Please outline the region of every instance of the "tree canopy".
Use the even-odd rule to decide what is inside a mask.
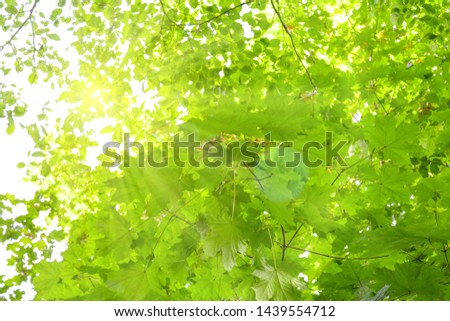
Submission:
[[[17,272],[13,277],[0,276],[0,292],[7,300],[20,300],[24,294],[19,285],[31,280],[38,300],[450,300],[450,112],[449,11],[447,1],[415,0],[314,1],[162,0],[25,1],[7,0],[0,3],[1,40],[1,76],[25,75],[30,85],[48,87],[60,94],[43,108],[30,125],[20,121],[38,107],[23,103],[21,83],[3,82],[0,94],[0,122],[7,123],[6,133],[13,136],[18,125],[24,126],[35,143],[29,157],[17,165],[26,169],[28,181],[38,187],[33,199],[11,194],[0,195],[0,240],[11,254],[8,262]],[[217,167],[201,165],[138,166],[139,159],[132,155],[129,166],[107,167],[101,163],[111,161],[96,138],[101,134],[123,145],[125,133],[134,142],[151,143],[159,147],[179,136],[185,141],[192,133],[200,143],[263,142],[268,133],[275,142],[292,142],[294,152],[310,142],[318,142],[309,158],[322,160],[320,166],[283,167],[290,155],[279,156],[256,151],[264,159],[274,156],[275,167],[261,162],[252,168],[239,157]],[[334,145],[341,141],[340,159],[322,155],[332,142],[327,133],[332,135]],[[22,215],[10,215],[20,203],[28,210]],[[86,160],[92,151],[99,157],[93,166]],[[52,253],[60,246],[66,247],[57,260]],[[41,216],[48,222],[48,227],[34,224]],[[64,109],[64,116],[52,119],[57,109]],[[61,44],[70,47],[71,56],[61,49]],[[270,150],[281,151],[279,144]]]

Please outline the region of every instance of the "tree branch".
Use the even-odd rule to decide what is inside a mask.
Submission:
[[[390,256],[388,255],[373,256],[365,257],[358,257],[354,258],[348,257],[343,257],[326,254],[302,248],[291,246],[287,246],[286,248],[294,249],[295,250],[308,252],[317,255],[333,259],[340,260],[368,260],[379,259],[384,258]]]
[[[6,46],[11,45],[12,42],[17,35],[23,28],[32,18],[33,13],[36,7],[39,0],[35,0],[32,7],[29,12],[29,14],[22,24],[19,27],[13,34],[10,38],[4,45],[0,47],[0,51],[2,51]]]
[[[366,260],[379,259],[384,258],[390,256],[388,255],[375,256],[365,257],[359,257],[355,258],[345,257],[336,256],[328,254],[318,252],[302,248],[291,246],[290,245],[300,230],[303,226],[303,224],[301,224],[297,229],[287,244],[286,245],[285,231],[283,226],[281,224],[281,228],[283,241],[282,245],[280,242],[274,241],[279,244],[282,249],[282,261],[284,261],[285,253],[286,249],[293,249],[295,250],[308,252],[317,255],[333,259],[340,260]]]
[[[254,1],[247,1],[235,6],[230,8],[211,18],[206,20],[197,22],[195,25],[201,26],[221,17],[221,16],[225,15],[231,11],[243,6],[251,4]],[[185,23],[181,25],[188,25],[193,23]]]
[[[317,91],[317,87],[314,82],[310,74],[308,69],[304,63],[298,51],[297,47],[290,31],[283,19],[273,0],[270,0],[271,4],[272,7],[275,12],[285,31],[289,37],[293,48],[296,55],[300,63],[308,78],[310,83],[314,89],[313,93],[315,94]]]
[[[167,13],[164,2],[161,0],[159,0],[160,5],[163,13],[166,18],[174,25],[179,28],[184,32],[186,33],[186,30],[179,24],[172,19]]]
[[[194,25],[199,26],[206,24],[227,14],[232,11],[245,5],[250,5],[253,1],[254,0],[247,1],[235,6],[225,10],[222,12],[213,17],[206,20],[194,22],[184,23],[178,23],[171,19],[167,14],[166,9],[165,11],[165,6],[162,0],[159,0],[160,3],[164,14],[172,24],[176,25],[177,27],[181,28],[184,26]]]
[[[160,5],[163,13],[163,17],[166,17],[170,23],[171,23],[183,31],[188,39],[189,43],[191,47],[192,52],[194,52],[194,49],[191,42],[191,38],[189,34],[181,25],[176,22],[168,15],[164,4],[162,0],[159,0]]]

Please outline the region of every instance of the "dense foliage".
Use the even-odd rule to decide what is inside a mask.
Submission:
[[[26,201],[19,195],[0,195],[0,239],[13,254],[8,262],[18,271],[13,278],[0,277],[0,291],[13,300],[22,298],[21,290],[9,291],[29,279],[41,300],[450,300],[450,154],[449,13],[447,1],[422,0],[264,1],[213,0],[209,2],[168,0],[151,1],[131,0],[56,1],[49,15],[43,13],[44,1],[19,2],[7,0],[0,3],[1,30],[11,38],[0,47],[2,56],[15,58],[16,65],[1,63],[2,75],[10,72],[27,73],[30,84],[46,84],[62,91],[58,101],[46,107],[28,130],[35,143],[32,160],[24,160],[29,179],[40,187],[34,198]],[[314,140],[323,146],[330,144],[326,132],[333,133],[333,142],[346,141],[340,152],[345,165],[334,157],[320,166],[285,168],[277,157],[275,168],[261,164],[251,169],[235,158],[230,166],[176,166],[139,168],[133,158],[129,167],[111,168],[100,165],[109,160],[95,140],[96,121],[107,118],[114,124],[100,129],[102,133],[111,135],[111,141],[123,142],[123,134],[129,133],[132,140],[160,145],[178,133],[184,138],[193,133],[200,142],[263,141],[267,132],[275,142],[291,141],[296,148]],[[0,102],[0,121],[7,121],[10,135],[26,110],[20,101],[20,87],[3,83]],[[66,33],[80,60],[72,61],[52,47]],[[50,126],[49,116],[56,108],[68,108],[68,115]],[[43,215],[60,227],[51,231],[32,222]],[[94,146],[99,156],[96,167],[86,163],[87,151]],[[12,218],[5,218],[19,204],[26,204],[27,214]],[[67,244],[61,260],[50,260],[54,247]],[[311,158],[325,160],[323,150],[316,149]]]

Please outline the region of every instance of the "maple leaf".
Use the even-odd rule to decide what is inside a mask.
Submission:
[[[387,117],[376,117],[374,120],[374,127],[366,129],[365,134],[371,148],[375,148],[377,150],[382,150],[386,159],[391,159],[396,162],[409,163],[409,154],[418,150],[418,144],[419,130],[416,125],[403,122],[397,124],[396,118],[392,116]]]
[[[298,290],[306,288],[303,282],[296,277],[293,276],[284,268],[265,265],[263,270],[257,270],[252,273],[261,280],[252,288],[255,292],[257,300],[293,300],[299,295]]]
[[[120,266],[119,270],[110,273],[107,278],[106,284],[108,288],[118,293],[118,295],[128,300],[139,300],[165,297],[166,295],[160,282],[157,276],[157,271],[150,269],[146,269],[146,267],[143,263],[137,262],[138,263],[131,262]]]
[[[80,288],[75,277],[78,273],[75,267],[71,266],[71,264],[67,262],[49,262],[43,261],[34,267],[37,275],[33,280],[34,287],[37,292],[37,298],[43,298],[52,300],[55,299],[68,299],[83,294],[83,292]]]
[[[206,256],[216,256],[219,251],[222,255],[222,263],[225,269],[229,271],[236,265],[236,255],[239,253],[245,253],[246,245],[244,235],[245,235],[238,223],[232,221],[228,218],[223,219],[215,222],[210,225],[211,230],[210,231],[204,240],[204,251]]]
[[[131,245],[133,241],[137,236],[137,234],[131,230],[130,226],[126,218],[115,212],[111,213],[112,214],[98,223],[98,231],[104,234],[104,238],[96,240],[97,252],[100,256],[110,256],[119,262],[129,259],[131,251]]]

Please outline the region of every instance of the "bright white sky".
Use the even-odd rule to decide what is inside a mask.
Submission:
[[[32,199],[37,188],[32,184],[24,181],[26,174],[26,168],[18,169],[17,163],[22,162],[26,164],[32,160],[28,155],[33,151],[34,144],[26,129],[21,127],[38,122],[37,115],[41,112],[43,107],[51,107],[52,111],[46,113],[50,122],[45,130],[50,131],[57,118],[64,119],[70,106],[62,102],[55,102],[61,91],[52,89],[50,84],[39,80],[37,85],[29,85],[27,76],[30,71],[17,74],[13,69],[8,76],[3,75],[0,79],[0,84],[15,85],[19,88],[23,88],[21,100],[29,106],[24,117],[15,118],[15,132],[11,135],[7,135],[6,130],[8,124],[6,119],[0,119],[0,142],[2,149],[2,157],[0,161],[0,194],[14,194],[17,198]],[[71,72],[75,78],[78,73],[78,53],[70,46],[75,40],[70,32],[59,29],[54,32],[60,36],[61,41],[50,41],[52,46],[71,64],[67,72]],[[87,129],[93,129],[97,132],[91,138],[98,143],[98,147],[90,147],[87,151],[86,164],[95,167],[100,163],[97,158],[102,152],[102,146],[111,138],[106,134],[99,134],[100,130],[108,125],[113,125],[111,119],[105,118],[86,125]],[[12,253],[6,250],[6,244],[0,244],[0,275],[5,275],[7,279],[15,274],[14,268],[7,266],[7,261]],[[31,32],[30,27],[24,27],[14,40],[14,44],[19,47],[25,45],[25,41],[30,39]],[[58,226],[56,221],[50,222],[46,220],[47,213],[41,213],[38,219],[33,220],[34,224],[48,228],[49,232]],[[41,1],[38,5],[37,10],[42,12],[48,17],[55,8],[55,1]],[[4,212],[0,214],[5,218],[12,218],[27,214],[25,206],[16,206],[11,213]],[[30,283],[26,283],[19,288],[25,291],[24,300],[32,300],[35,294]],[[60,253],[67,248],[63,242],[55,247],[52,259],[61,260]],[[11,34],[0,33],[0,45],[6,42]],[[132,82],[131,86],[135,92],[141,91],[140,83]],[[152,100],[142,96],[137,102],[147,99],[152,105]],[[10,65],[14,64],[15,59],[11,58]],[[27,1],[21,0],[17,3],[27,3]],[[10,293],[18,288],[10,288]],[[68,11],[67,5],[64,11]]]
[[[28,158],[28,151],[32,149],[33,143],[26,130],[20,126],[16,126],[15,132],[11,135],[6,134],[7,121],[4,118],[0,123],[0,143],[2,147],[2,157],[0,161],[0,194],[4,194],[9,193],[21,198],[28,199],[32,198],[36,189],[32,184],[23,182],[23,178],[26,173],[26,168],[21,169],[17,168],[17,163],[26,161]],[[6,245],[0,243],[0,275],[4,274],[7,278],[15,274],[15,268],[7,266],[6,262],[11,253],[6,250]],[[37,87],[27,89],[26,101],[31,102],[35,101],[37,106],[39,101],[44,96],[39,91]],[[13,209],[13,213],[0,213],[4,218],[9,217],[15,217],[26,214],[26,209],[22,206],[18,206]],[[27,299],[31,299],[33,295],[30,284],[23,287],[27,293]],[[21,121],[25,122],[31,120],[34,112],[30,112]],[[20,82],[25,84],[22,78]],[[33,104],[28,105],[33,106]]]
[[[0,82],[9,85],[14,84],[19,88],[23,88],[21,100],[29,106],[25,116],[15,119],[15,132],[11,135],[6,135],[7,119],[0,119],[0,142],[2,149],[2,156],[0,160],[0,194],[10,193],[18,198],[27,199],[33,198],[36,188],[33,184],[25,182],[26,168],[21,169],[17,168],[17,163],[22,162],[27,163],[31,161],[27,153],[33,150],[34,144],[26,129],[21,126],[37,122],[36,116],[41,112],[46,103],[58,97],[59,92],[51,89],[49,83],[40,82],[36,85],[29,85],[28,80],[28,73],[16,74],[14,68],[8,76],[2,75]],[[69,33],[62,34],[58,29],[58,33],[63,40],[59,42],[52,41],[52,45],[57,49],[64,58],[72,62],[77,61],[76,52],[68,49],[73,39]],[[0,244],[0,275],[5,274],[7,278],[14,275],[14,268],[7,266],[6,262],[11,254],[6,248],[6,244]],[[50,123],[67,113],[67,105],[52,103],[53,110],[50,115]],[[13,42],[20,47],[30,36],[30,27],[24,27]],[[41,1],[36,8],[48,16],[55,7],[55,3],[51,1]],[[26,206],[16,206],[11,213],[4,212],[0,214],[5,218],[12,218],[26,214]],[[24,300],[30,300],[35,296],[30,283],[21,286],[20,288],[26,292]],[[44,227],[49,225],[44,216],[41,216],[33,222]],[[0,33],[0,44],[4,44],[11,34]],[[76,71],[76,64],[70,68]],[[11,67],[15,60],[11,59]],[[21,3],[28,3],[23,1],[17,1]],[[9,292],[15,291],[13,287]]]
[[[52,111],[48,115],[50,124],[47,129],[51,131],[52,125],[58,117],[63,119],[70,107],[63,103],[55,103],[55,99],[59,96],[59,91],[52,90],[49,83],[38,81],[38,85],[29,85],[27,72],[18,74],[13,69],[8,76],[1,75],[0,84],[14,84],[18,87],[23,89],[21,98],[28,106],[25,116],[15,119],[16,128],[12,135],[6,135],[7,119],[0,119],[0,142],[2,149],[2,157],[0,161],[0,194],[10,193],[18,198],[27,199],[33,198],[36,188],[32,183],[23,182],[26,175],[26,167],[22,169],[17,168],[17,163],[22,162],[26,164],[32,160],[28,155],[33,149],[33,142],[25,129],[21,125],[28,125],[37,122],[37,116],[48,101]],[[49,40],[64,58],[72,63],[69,70],[73,75],[77,75],[77,68],[78,54],[70,45],[74,40],[73,36],[68,32],[58,29],[56,32],[62,40],[58,41]],[[94,167],[99,164],[97,157],[102,151],[102,146],[109,138],[98,133],[94,138],[99,144],[96,148],[88,149],[87,164]],[[8,278],[15,274],[14,268],[7,266],[6,262],[11,254],[6,248],[6,244],[0,244],[0,275],[4,275]],[[25,46],[25,41],[30,39],[31,32],[30,27],[26,25],[17,36],[13,43],[18,47]],[[40,1],[36,10],[42,12],[48,17],[55,8],[55,1]],[[11,213],[0,213],[4,218],[13,218],[26,214],[26,208],[22,206],[16,206]],[[35,294],[30,283],[20,286],[26,293],[23,300],[32,300]],[[51,230],[56,226],[56,222],[46,222],[45,213],[33,222],[41,226],[49,226]],[[100,129],[109,124],[110,120],[106,119],[102,124],[102,120],[88,127]],[[253,34],[248,24],[243,23],[245,37],[251,38]],[[0,45],[6,42],[10,37],[10,33],[0,33]],[[65,245],[61,244],[55,251],[54,259],[60,259],[59,253],[65,249]],[[140,84],[132,81],[131,85],[135,93],[141,92]],[[155,102],[149,97],[142,96],[138,98],[138,102],[144,99],[151,105]],[[245,5],[241,13],[243,14],[250,11]],[[14,58],[6,58],[2,56],[2,59],[11,59],[11,67],[14,63]],[[18,3],[28,3],[28,1],[19,0]],[[9,293],[17,289],[12,288]],[[68,11],[67,5],[64,11]]]

